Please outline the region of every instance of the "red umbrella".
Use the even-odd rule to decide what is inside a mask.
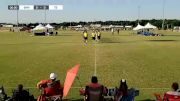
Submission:
[[[63,92],[63,96],[66,97],[71,87],[78,72],[80,65],[81,64],[78,64],[76,65],[72,68],[68,70],[65,81],[64,86]]]

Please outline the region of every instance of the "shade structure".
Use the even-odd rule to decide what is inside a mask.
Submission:
[[[135,31],[144,29],[144,26],[143,26],[139,24],[134,28],[132,29],[135,30]]]
[[[40,30],[45,30],[46,28],[41,24],[37,25],[33,30],[33,31]]]
[[[146,29],[156,29],[157,27],[149,23],[148,23],[143,27]]]
[[[65,80],[63,92],[63,96],[66,97],[67,96],[70,89],[72,85],[77,74],[79,70],[80,64],[78,64],[76,65],[72,68],[67,71],[66,79]]]
[[[45,27],[47,32],[49,33],[53,32],[54,28],[54,27],[49,24],[48,23]]]
[[[49,24],[48,23],[45,27],[48,29],[53,29],[54,27]]]
[[[110,25],[109,28],[114,28],[114,25]]]

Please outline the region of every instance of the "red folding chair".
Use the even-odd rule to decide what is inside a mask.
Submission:
[[[164,101],[180,101],[180,95],[175,95],[165,94],[164,97]]]

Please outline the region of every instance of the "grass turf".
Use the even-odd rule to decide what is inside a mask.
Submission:
[[[78,75],[79,75],[82,85],[85,86],[89,82],[91,77],[94,74],[95,50],[96,47],[97,73],[100,84],[101,83],[108,87],[114,87],[119,85],[120,79],[124,78],[128,81],[128,86],[138,88],[140,91],[140,96],[136,97],[136,100],[153,100],[154,98],[153,93],[157,92],[162,93],[170,89],[171,83],[175,81],[180,81],[179,75],[180,57],[179,51],[180,49],[180,33],[176,33],[168,31],[158,31],[158,33],[162,33],[166,36],[158,37],[151,37],[139,36],[134,34],[130,31],[121,31],[119,35],[115,34],[113,37],[109,32],[103,32],[101,41],[97,43],[90,40],[87,46],[83,42],[82,37],[80,32],[68,31],[60,31],[58,36],[32,36],[28,33],[22,32],[18,33],[4,32],[0,32],[0,84],[4,86],[10,96],[11,89],[16,87],[20,83],[24,84],[25,87],[29,87],[30,91],[37,96],[40,92],[35,88],[37,82],[43,79],[47,79],[52,71],[58,73],[60,81],[63,83],[66,75],[66,71],[77,63],[81,63],[81,67]],[[70,92],[68,98],[72,99],[76,99],[81,98],[78,92],[78,88],[73,88]],[[73,87],[80,87],[78,80],[75,80]]]

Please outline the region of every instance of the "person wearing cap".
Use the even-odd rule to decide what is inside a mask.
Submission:
[[[85,87],[85,92],[84,90],[80,90],[81,95],[84,95],[85,97],[85,101],[103,101],[104,99],[103,94],[104,96],[107,92],[106,88],[102,85],[98,83],[98,80],[96,76],[92,76],[91,81],[92,82]]]
[[[46,96],[50,96],[61,95],[62,97],[63,93],[63,87],[60,83],[60,80],[57,80],[57,74],[53,73],[50,74],[50,79],[46,80],[41,80],[41,81],[37,83],[37,88],[42,89],[44,90],[43,94]]]

